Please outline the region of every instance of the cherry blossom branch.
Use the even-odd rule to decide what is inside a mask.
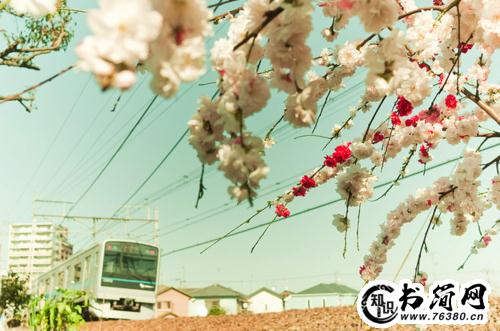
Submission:
[[[206,164],[202,163],[202,168],[199,181],[199,185],[197,197],[195,205],[195,208],[198,208],[199,202],[203,197],[204,196],[204,192],[206,189],[206,188],[203,183],[204,173],[205,169],[205,165]]]
[[[457,53],[457,54],[447,75],[446,78],[442,83],[438,91],[431,102],[429,109],[431,109],[433,106],[437,98],[443,91],[453,71],[459,60],[460,56],[462,52],[462,48],[460,46]],[[472,38],[472,33],[467,40],[466,43],[468,43]],[[457,77],[458,81],[459,77]],[[458,94],[458,89],[457,92]]]
[[[21,99],[23,95],[36,89],[50,82],[56,78],[64,74],[69,71],[75,67],[75,65],[70,65],[54,75],[32,86],[25,89],[18,93],[3,97],[0,97],[0,104],[7,102]]]
[[[473,254],[471,250],[467,256],[464,261],[457,269],[457,271],[464,269],[465,265]],[[496,221],[490,228],[492,231],[499,223],[500,225],[500,219]],[[479,240],[479,242],[483,241],[484,237],[488,235],[487,233],[483,233],[485,234],[481,234],[481,236]],[[474,249],[474,246],[473,247]]]
[[[441,6],[426,6],[428,7],[424,7],[418,8],[398,16],[397,20],[400,20],[412,15],[419,13],[423,11],[433,10],[442,11],[446,10],[447,7]],[[359,50],[361,48],[377,35],[377,33],[373,33],[366,38],[359,44],[355,47]]]
[[[493,164],[497,164],[500,163],[500,155],[499,155],[494,158],[494,159],[483,165],[483,170],[487,168]]]
[[[352,196],[352,194],[353,193],[349,192],[348,198],[346,202],[346,210],[345,217],[346,227],[344,235],[344,242],[343,253],[342,255],[345,260],[347,249],[347,235],[349,227],[348,215],[349,209],[349,204],[351,200]]]
[[[215,8],[214,10],[215,12],[218,8],[219,7],[226,4],[238,1],[239,0],[228,0],[222,1],[223,0],[219,1],[215,4],[209,5],[206,7],[211,8]]]
[[[438,206],[436,205],[434,208],[427,227],[424,236],[419,252],[419,253],[415,269],[414,277],[413,278],[413,282],[416,282],[416,279],[419,272],[420,264],[423,250],[426,245],[426,240],[434,218]]]
[[[207,247],[200,252],[200,254],[202,254],[215,245],[232,234],[234,232],[240,228],[244,225],[248,223],[255,217],[265,210],[269,208],[270,208],[271,204],[269,202],[266,206],[258,210],[248,218],[229,231],[224,235],[220,237]]]
[[[382,106],[387,97],[388,96],[384,96],[378,105],[376,109],[369,122],[365,132],[363,136],[362,142],[364,143],[368,134],[371,125]],[[395,102],[394,107],[396,104]]]
[[[214,24],[218,24],[220,20],[221,20],[228,16],[233,16],[243,10],[243,7],[239,7],[234,9],[216,16],[212,17],[209,21],[209,22],[213,22]]]
[[[265,234],[268,230],[272,224],[274,224],[277,218],[277,216],[276,214],[270,223],[269,221],[269,223],[261,234],[258,238],[257,240],[252,247],[250,253],[253,253],[254,250]]]
[[[495,112],[496,111],[484,102],[476,95],[471,92],[465,88],[462,88],[461,92],[469,99],[475,103],[478,106],[490,117],[498,124],[500,124],[500,116]]]
[[[323,113],[325,107],[327,103],[332,92],[332,90],[329,90],[322,105],[320,112],[315,122],[313,129],[311,133],[315,133],[314,132],[316,129],[320,119]]]
[[[352,120],[354,117],[352,114],[342,125],[330,138],[328,142],[326,143],[322,149],[322,150],[326,149],[326,148],[334,139],[339,137],[343,129],[344,130]]]
[[[389,135],[386,146],[384,150],[383,156],[382,159],[381,170],[383,170],[386,160],[388,150],[390,145],[393,132],[395,129],[393,125],[389,130]]]
[[[249,33],[237,44],[233,47],[233,52],[242,46],[252,38],[256,38],[261,31],[278,16],[284,11],[284,7],[278,7],[274,9],[269,11],[268,11],[264,14],[265,18],[253,31]]]
[[[404,175],[405,171],[409,164],[411,159],[415,153],[416,151],[416,145],[414,145],[410,150],[410,152],[405,161],[400,172],[397,177],[389,187],[384,192],[384,193],[377,198],[371,201],[375,202],[386,196],[387,194]]]
[[[273,125],[268,131],[265,136],[264,140],[269,140],[272,133],[279,124],[284,118],[285,114],[283,112],[283,115],[279,118],[280,119],[273,124]],[[285,110],[286,112],[286,109]]]

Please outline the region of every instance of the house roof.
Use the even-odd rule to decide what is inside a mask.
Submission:
[[[164,292],[171,287],[167,286],[168,285],[159,285],[157,289],[157,294],[160,294]]]
[[[272,290],[265,287],[263,287],[259,289],[248,295],[249,299],[250,298],[257,294],[261,292],[266,292],[272,295],[281,299],[282,297],[282,295]]]
[[[335,283],[325,284],[326,283],[321,283],[319,284],[314,286],[297,293],[297,294],[301,295],[314,294],[325,294],[329,293],[340,294],[356,294],[359,292],[347,286]]]
[[[214,284],[207,287],[195,290],[189,293],[193,298],[243,298],[244,295],[230,288],[218,284]]]
[[[165,292],[172,290],[178,292],[191,298],[192,296],[186,291],[185,290],[172,287],[171,287],[164,285],[160,285],[158,288],[157,295],[159,295]]]

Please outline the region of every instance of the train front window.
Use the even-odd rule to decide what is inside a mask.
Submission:
[[[158,249],[155,247],[141,244],[131,243],[118,243],[114,242],[106,244],[103,262],[102,282],[104,286],[122,287],[149,290],[154,290],[156,282],[157,265],[158,257]]]

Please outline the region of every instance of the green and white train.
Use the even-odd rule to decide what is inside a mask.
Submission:
[[[103,319],[153,319],[156,297],[157,283],[159,271],[159,247],[147,243],[125,240],[106,240],[87,249],[73,255],[69,259],[58,264],[49,271],[41,275],[34,281],[33,293],[40,295],[50,295],[58,288],[64,288],[84,291],[89,301],[89,312],[92,317]]]

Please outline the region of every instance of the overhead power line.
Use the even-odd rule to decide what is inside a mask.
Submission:
[[[128,133],[119,146],[105,165],[90,184],[87,188],[79,197],[76,201],[68,211],[67,214],[70,214],[97,182],[121,150],[135,130],[141,122],[145,116],[151,108],[158,97],[158,95],[155,95],[150,102],[132,128]]]
[[[91,80],[90,76],[87,81],[80,91],[77,97],[73,103],[70,110],[63,121],[56,134],[53,138],[50,144],[42,158],[38,164],[36,169],[24,187],[23,191],[17,198],[9,212],[9,217],[15,209],[22,198],[30,186],[30,183],[34,181],[45,162],[48,156],[51,152],[59,137],[63,131],[67,124],[67,123],[73,114],[80,99],[87,88]]]
[[[226,236],[221,236],[211,239],[200,242],[187,246],[169,251],[166,252],[160,255],[162,257],[174,254],[180,252],[212,243],[218,240],[235,236],[267,226],[272,223],[281,222],[285,220],[284,218],[276,219],[276,220],[256,225],[252,227],[242,230],[234,232]],[[409,178],[432,170],[445,165],[457,161],[463,157],[461,156],[445,161],[415,172],[411,173],[400,179],[400,181],[405,180]],[[310,212],[333,204],[345,200],[340,198],[328,202],[317,205],[295,213],[289,216],[286,220],[301,215],[305,214]],[[375,189],[390,185],[394,182],[391,180],[374,186],[374,190]],[[500,145],[500,142],[491,146],[482,149],[479,151],[485,151],[491,149]]]
[[[98,143],[101,142],[104,135],[108,131],[112,124],[122,112],[117,113],[114,114],[106,124],[101,131],[99,135],[96,136],[91,146],[83,154],[81,158],[76,162],[74,166],[60,183],[51,193],[52,196],[59,192],[66,187],[74,187],[77,185],[70,185],[67,183],[75,177],[79,177],[84,171],[82,172],[92,158],[91,152]],[[145,80],[144,76],[138,85],[134,87],[124,104],[120,105],[122,109],[126,106],[140,88]],[[135,112],[133,117],[132,115],[113,136],[105,141],[109,142],[123,130],[132,121],[135,116]],[[94,156],[103,151],[107,143],[104,143],[98,151],[93,153]],[[118,144],[114,144],[109,150],[111,151]],[[102,156],[102,158],[108,154],[108,150]]]
[[[180,143],[185,137],[189,131],[189,129],[186,129],[167,153],[147,177],[137,188],[127,199],[113,214],[113,217],[117,215],[125,205],[131,201],[137,194],[149,181],[156,173],[164,163],[170,156]]]

